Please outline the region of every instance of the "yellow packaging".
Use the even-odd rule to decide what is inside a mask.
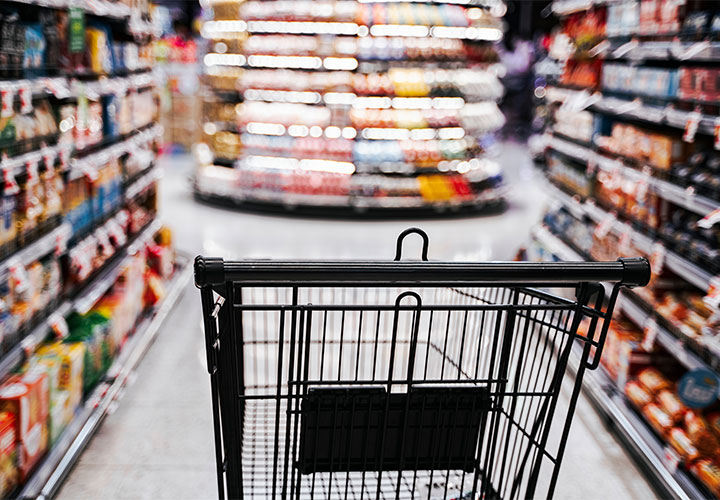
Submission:
[[[420,192],[422,197],[426,200],[431,202],[436,201],[446,201],[452,199],[454,191],[447,181],[446,177],[442,175],[430,175],[428,176],[418,176],[418,181],[420,185]]]
[[[79,342],[71,343],[53,342],[55,343],[43,345],[38,351],[38,356],[57,356],[61,361],[61,367],[58,388],[68,392],[68,412],[72,415],[82,402],[83,394],[83,368],[85,349],[84,343]]]

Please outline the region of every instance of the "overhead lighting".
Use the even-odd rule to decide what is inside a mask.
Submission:
[[[358,109],[386,109],[391,107],[393,101],[390,97],[384,96],[373,96],[369,97],[358,97],[353,101],[352,106]]]
[[[462,139],[465,135],[465,130],[460,127],[452,127],[448,128],[442,128],[438,130],[438,138],[443,140],[458,139]]]
[[[245,64],[246,60],[245,56],[240,54],[230,54],[208,53],[203,57],[203,63],[207,66],[213,66],[217,65],[222,66],[242,66]]]
[[[308,159],[300,160],[300,169],[308,171],[315,171],[332,173],[348,175],[352,175],[355,171],[355,165],[350,162],[344,162],[329,160]]]
[[[341,22],[323,22],[287,21],[249,21],[247,24],[247,30],[251,32],[277,33],[290,34],[320,34],[343,35],[357,35],[359,26],[355,23]]]
[[[309,56],[286,56],[264,55],[252,55],[248,57],[248,64],[253,67],[279,68],[300,69],[319,69],[322,65],[322,61],[319,57]]]
[[[281,124],[277,123],[255,122],[249,122],[245,127],[248,133],[262,135],[280,136],[284,135],[286,131],[285,127]]]
[[[370,35],[381,37],[381,36],[420,37],[427,37],[430,31],[428,27],[423,25],[404,25],[390,24],[384,25],[378,24],[370,27]]]
[[[431,35],[436,38],[467,39],[493,41],[499,41],[502,37],[502,32],[499,28],[479,27],[461,27],[435,26],[430,31]]]
[[[322,64],[326,69],[331,70],[344,70],[349,71],[354,70],[358,67],[358,63],[357,59],[353,58],[327,57],[323,60]]]

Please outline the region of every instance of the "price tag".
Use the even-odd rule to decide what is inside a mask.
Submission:
[[[16,181],[12,167],[3,167],[4,195],[14,195],[18,194],[20,190],[17,182]]]
[[[32,335],[24,338],[21,342],[21,346],[26,359],[32,355],[35,350],[36,346],[36,342]]]
[[[698,221],[697,225],[704,229],[709,229],[711,228],[720,221],[720,209],[716,209],[707,215]]]
[[[632,233],[633,231],[631,227],[626,225],[620,235],[618,248],[620,255],[629,255],[632,251]]]
[[[54,166],[56,155],[55,151],[47,149],[43,154],[44,165],[49,177],[53,176],[55,171]]]
[[[596,237],[600,239],[604,239],[610,231],[616,219],[616,214],[610,212],[596,227],[594,233]]]
[[[20,101],[20,114],[26,114],[32,112],[33,106],[32,93],[29,84],[21,84],[18,89],[18,93]]]
[[[668,445],[664,447],[663,454],[663,461],[666,467],[671,474],[674,474],[677,470],[678,466],[680,462],[680,458],[678,454]]]
[[[696,111],[689,114],[686,122],[683,137],[683,141],[690,143],[693,143],[699,124],[701,118],[701,114]]]
[[[38,160],[33,159],[27,161],[26,165],[27,179],[27,185],[32,186],[36,185],[39,181],[38,164]]]
[[[641,343],[642,349],[648,352],[652,352],[654,350],[654,346],[658,333],[658,326],[656,321],[653,317],[649,317],[646,321],[643,330],[643,339]]]
[[[110,257],[114,254],[114,249],[110,241],[108,231],[103,227],[101,227],[96,230],[95,235],[97,239],[99,246],[104,257]]]
[[[0,99],[1,103],[0,112],[0,117],[6,118],[14,115],[14,93],[12,89],[6,88],[0,89]]]
[[[714,309],[720,307],[720,276],[712,277],[709,283],[707,293],[703,300],[708,307]]]
[[[65,317],[55,312],[50,315],[48,319],[48,324],[53,332],[57,339],[62,339],[66,338],[69,334],[69,328],[67,323]]]
[[[94,167],[85,162],[83,162],[80,167],[80,169],[88,180],[88,181],[92,183],[96,182],[99,177],[98,170]]]
[[[59,157],[61,171],[66,171],[68,168],[69,164],[68,160],[69,156],[69,150],[67,149],[60,149],[58,152],[58,159]]]
[[[719,150],[720,150],[720,117],[717,117],[714,122],[714,149]]]
[[[666,254],[666,250],[662,243],[657,242],[653,245],[652,254],[650,260],[652,272],[656,275],[659,275],[662,271]]]

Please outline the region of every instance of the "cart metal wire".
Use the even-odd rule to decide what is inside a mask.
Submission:
[[[428,235],[414,227],[399,235],[395,261],[236,261],[199,257],[195,260],[195,281],[201,290],[208,368],[211,378],[219,498],[423,498],[468,499],[552,497],[585,370],[597,368],[619,288],[647,285],[651,270],[645,258],[621,259],[617,262],[513,263],[427,262]],[[400,261],[403,238],[413,232],[423,237],[423,261]],[[580,365],[574,377],[565,370],[572,350],[580,351]],[[542,291],[549,288],[570,290],[572,299]],[[602,282],[614,283],[607,302]]]

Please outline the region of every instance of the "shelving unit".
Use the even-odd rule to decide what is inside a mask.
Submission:
[[[505,121],[495,102],[504,92],[495,75],[493,43],[502,38],[502,22],[493,15],[497,1],[459,5],[453,2],[394,2],[370,4],[351,1],[323,1],[321,10],[308,8],[303,2],[282,5],[282,12],[272,8],[273,3],[250,1],[237,4],[237,14],[231,20],[225,11],[203,25],[202,33],[212,44],[203,61],[207,87],[205,139],[208,149],[197,168],[193,187],[199,199],[256,209],[288,209],[329,214],[334,212],[366,214],[400,210],[439,213],[496,208],[502,205],[502,174],[498,165],[487,158],[495,132]]]
[[[61,20],[80,9],[88,19],[82,23],[81,44],[52,65],[42,56],[43,66],[29,70],[2,68],[0,86],[3,104],[2,118],[38,120],[35,111],[46,110],[57,132],[33,138],[39,126],[29,129],[30,138],[11,141],[3,136],[1,168],[4,180],[0,194],[7,208],[13,196],[25,196],[33,183],[46,183],[40,195],[43,215],[25,229],[17,222],[17,234],[3,236],[0,273],[5,288],[16,273],[27,273],[26,268],[42,269],[41,285],[48,280],[48,261],[57,274],[56,293],[17,319],[9,320],[12,302],[6,289],[3,293],[4,311],[0,361],[0,384],[11,375],[25,371],[38,346],[58,336],[57,325],[93,311],[122,276],[128,281],[128,268],[138,271],[138,258],[155,239],[163,224],[157,219],[156,188],[160,173],[156,165],[157,143],[164,131],[157,122],[156,88],[163,83],[163,74],[153,68],[148,44],[157,30],[149,18],[148,6],[128,2],[97,0],[8,0],[7,9],[18,11],[18,19],[26,24],[41,19],[56,30]],[[137,319],[133,332],[119,349],[112,365],[94,388],[79,387],[84,397],[69,421],[63,420],[64,429],[23,481],[12,491],[0,491],[2,498],[48,498],[58,493],[61,483],[106,414],[119,399],[131,373],[149,347],[166,315],[190,279],[189,260],[183,256],[177,259],[172,279],[167,282],[167,296]],[[93,29],[108,49],[98,71],[93,65],[85,30]],[[45,204],[53,190],[57,190],[56,211],[51,213]],[[16,225],[15,212],[3,212],[4,224]],[[89,249],[86,262],[73,262],[84,246]],[[73,271],[73,266],[85,267],[87,274]],[[52,395],[45,403],[49,409],[56,401]],[[49,8],[53,15],[43,17]]]
[[[618,330],[609,332],[600,368],[586,373],[583,388],[591,401],[649,477],[660,498],[714,498],[720,493],[705,485],[693,469],[691,460],[683,460],[666,436],[657,433],[644,413],[626,394],[626,381],[635,380],[645,366],[655,367],[674,385],[684,372],[706,369],[720,377],[720,351],[714,342],[712,294],[717,272],[711,257],[720,243],[712,224],[720,208],[720,194],[714,187],[713,161],[720,156],[716,146],[720,109],[708,83],[718,72],[720,45],[699,27],[695,31],[685,21],[701,4],[685,3],[681,10],[671,2],[620,2],[597,0],[565,0],[552,3],[573,45],[565,50],[550,50],[564,67],[562,75],[547,85],[544,99],[553,117],[544,134],[549,194],[552,202],[541,226],[532,232],[534,257],[558,260],[587,260],[642,254],[649,258],[657,270],[647,290],[621,290],[616,309]],[[627,12],[634,7],[645,9],[640,18]],[[684,422],[672,425],[685,433]],[[706,416],[715,408],[697,410]],[[716,8],[706,19],[720,15]]]

